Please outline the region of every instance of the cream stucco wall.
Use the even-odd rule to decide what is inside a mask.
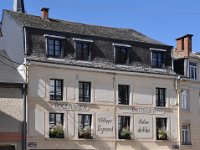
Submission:
[[[190,126],[191,145],[183,145],[182,144],[181,149],[186,150],[190,149],[195,150],[199,150],[200,146],[200,129],[199,131],[200,123],[200,86],[199,87],[200,83],[199,82],[194,80],[187,79],[185,80],[180,81],[180,89],[184,90],[188,90],[188,94],[189,96],[188,98],[190,107],[189,111],[185,111],[180,109],[180,126],[183,124],[189,124]],[[182,142],[182,139],[181,140]]]
[[[0,131],[0,145],[6,145],[8,144],[16,146],[16,148],[17,150],[21,150],[22,148],[22,131],[23,111],[23,101],[22,92],[20,88],[0,87]]]
[[[131,73],[109,72],[98,71],[94,69],[86,70],[80,70],[80,68],[70,68],[46,66],[41,64],[39,65],[30,64],[28,71],[29,76],[28,107],[28,142],[35,142],[33,149],[84,149],[107,150],[122,150],[126,149],[135,150],[160,150],[158,149],[167,150],[172,149],[172,145],[179,143],[178,120],[178,113],[177,98],[174,81],[175,77],[160,76]],[[63,92],[63,101],[58,104],[75,104],[80,106],[84,105],[84,109],[80,110],[72,108],[55,107],[55,102],[49,101],[49,80],[52,78],[59,79],[63,79],[64,83]],[[64,113],[64,121],[65,139],[48,139],[48,132],[49,127],[48,122],[48,116],[49,112],[60,112]],[[92,121],[93,139],[89,140],[78,139],[78,114],[82,114],[80,113],[92,114]],[[118,121],[117,120],[118,115],[127,115],[131,117],[131,124],[132,140],[126,140],[118,139],[117,134]],[[97,120],[98,116],[105,116],[106,112],[112,119],[112,123],[114,130],[112,134],[106,135],[108,137],[105,137],[98,133],[97,128],[98,127]],[[90,81],[92,86],[91,89],[91,103],[84,103],[78,102],[78,81]],[[167,118],[167,129],[169,140],[165,141],[160,141],[156,140],[156,117],[162,117]],[[118,84],[128,84],[130,87],[130,105],[126,106],[118,105],[117,98],[118,92]],[[163,108],[155,107],[155,88],[158,87],[166,88],[166,99],[167,107]],[[136,133],[139,125],[137,122],[139,118],[148,120],[148,126],[150,129],[150,133],[145,138],[145,134],[140,135]]]

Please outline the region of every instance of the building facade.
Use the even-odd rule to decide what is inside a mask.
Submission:
[[[0,150],[13,150],[17,149],[19,150],[23,149],[23,144],[24,133],[23,129],[24,123],[24,88],[23,89],[24,82],[22,78],[17,70],[16,65],[9,58],[5,50],[0,50],[0,118],[1,122],[0,127]]]
[[[178,117],[179,110],[177,98],[177,86],[174,84],[177,79],[175,74],[172,69],[171,51],[172,47],[148,37],[132,29],[124,29],[96,26],[63,21],[49,18],[47,8],[43,8],[41,17],[12,11],[4,10],[2,24],[2,32],[3,36],[0,41],[3,47],[7,49],[8,55],[15,61],[26,64],[26,67],[20,66],[26,72],[23,74],[28,84],[27,105],[28,112],[27,143],[27,149],[33,150],[40,149],[48,150],[49,149],[81,149],[110,150],[131,149],[136,150],[175,149],[179,148],[180,142],[180,137]],[[17,39],[12,37],[8,38],[12,33],[19,37]]]
[[[174,50],[173,57],[174,55],[174,69],[176,73],[180,75],[179,77],[178,84],[178,89],[180,105],[180,121],[179,126],[180,124],[180,128],[181,140],[180,138],[181,144],[181,149],[195,149],[195,150],[199,149],[200,145],[199,146],[200,134],[199,127],[200,123],[199,114],[200,108],[199,93],[200,95],[199,81],[200,77],[199,75],[200,67],[199,69],[200,56],[198,53],[192,52],[192,37],[193,35],[188,34],[184,36],[177,39],[177,46]]]

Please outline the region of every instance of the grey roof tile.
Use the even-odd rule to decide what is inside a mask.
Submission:
[[[18,65],[12,62],[9,58],[5,50],[0,50],[0,82],[7,83],[13,83],[15,84],[20,83],[24,83],[24,81],[18,71],[17,68]]]
[[[37,28],[40,29],[50,30],[54,31],[71,33],[85,35],[100,37],[110,38],[113,39],[129,41],[141,42],[159,45],[169,46],[157,40],[156,40],[149,37],[132,29],[114,28],[110,27],[106,27],[94,25],[90,25],[81,23],[78,23],[66,21],[55,19],[43,19],[39,16],[36,16],[23,13],[19,13],[7,10],[3,10],[12,16],[17,22],[24,26]]]

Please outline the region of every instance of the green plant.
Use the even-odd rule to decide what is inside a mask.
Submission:
[[[49,133],[49,137],[52,138],[64,138],[64,133],[63,126],[61,125],[55,125],[54,127],[50,129]]]
[[[159,130],[158,131],[158,139],[161,140],[167,140],[167,134],[166,130],[161,129]]]
[[[124,128],[123,127],[120,133],[120,139],[131,139],[131,136],[130,129],[127,127]]]
[[[92,138],[91,133],[91,129],[88,127],[84,127],[86,128],[81,128],[79,131],[79,138],[83,138],[90,139]]]

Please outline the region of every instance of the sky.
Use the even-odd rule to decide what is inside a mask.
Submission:
[[[54,18],[63,20],[83,23],[97,25],[113,27],[122,28],[128,28],[133,29],[146,35],[150,37],[160,41],[168,45],[176,47],[176,38],[180,37],[186,34],[193,34],[193,51],[200,51],[200,0],[24,0],[25,5],[25,9],[28,14],[36,15],[41,16],[41,8],[45,7],[49,8],[49,14],[50,18]],[[0,16],[2,16],[2,10],[5,9],[12,10],[13,6],[13,0],[0,0]]]

